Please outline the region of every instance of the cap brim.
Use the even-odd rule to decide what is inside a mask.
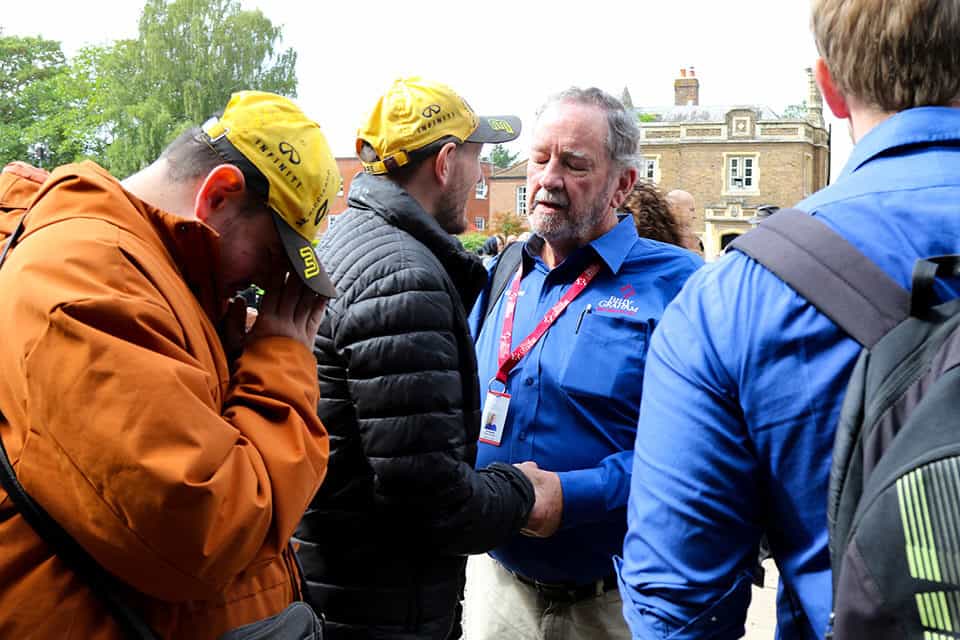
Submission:
[[[305,285],[317,294],[330,298],[337,297],[337,290],[323,268],[312,244],[299,234],[279,215],[274,213],[273,217],[281,240],[285,248],[292,271],[296,272]]]
[[[522,125],[520,119],[514,116],[479,116],[479,127],[467,138],[466,142],[499,144],[515,140],[520,134]]]

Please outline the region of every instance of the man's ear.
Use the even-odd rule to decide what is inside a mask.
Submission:
[[[616,188],[612,196],[610,205],[617,210],[624,202],[632,190],[638,178],[638,170],[634,167],[629,167],[621,170],[616,184]]]
[[[195,217],[206,223],[211,214],[219,210],[229,201],[237,196],[243,194],[245,187],[245,180],[242,172],[233,164],[222,164],[212,169],[203,180],[196,194],[195,203]]]
[[[837,118],[841,120],[850,118],[850,109],[847,100],[839,91],[834,82],[828,67],[824,59],[820,56],[815,63],[815,78],[826,102],[831,111]]]
[[[444,145],[437,154],[434,163],[434,170],[435,178],[441,186],[446,186],[452,175],[453,163],[456,157],[457,147],[455,143],[451,142]]]

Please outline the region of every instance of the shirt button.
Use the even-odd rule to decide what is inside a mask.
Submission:
[[[527,436],[526,432],[520,432],[518,435],[518,439],[521,441],[525,441]]]
[[[523,382],[527,386],[532,386],[534,383],[534,379],[531,377],[526,377]]]

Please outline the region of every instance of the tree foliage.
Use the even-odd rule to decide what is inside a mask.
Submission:
[[[37,115],[48,116],[49,104],[53,100],[51,83],[66,69],[66,61],[59,42],[32,37],[4,36],[0,33],[0,164],[19,159],[27,159],[29,146],[38,141],[29,137],[25,131],[37,120]]]
[[[233,91],[255,89],[296,96],[295,53],[293,49],[279,50],[282,33],[259,10],[241,11],[238,0],[147,0],[140,19],[138,37],[108,46],[82,49],[72,60],[67,61],[58,42],[40,38],[0,36],[0,165],[17,158],[50,167],[91,156],[120,178],[136,171],[155,159],[165,146],[188,126],[197,125],[223,109]]]
[[[484,159],[500,169],[504,169],[513,165],[519,155],[519,152],[512,153],[502,144],[496,144],[491,150],[488,157]]]
[[[806,119],[808,112],[808,108],[805,100],[800,103],[787,105],[784,110],[782,116],[785,119]]]
[[[478,252],[479,250],[487,240],[488,236],[482,232],[468,232],[458,236],[465,249],[474,253]]]
[[[518,235],[527,230],[527,225],[525,219],[510,211],[504,211],[492,214],[491,231],[495,234],[499,233],[506,237],[512,235]]]
[[[108,168],[117,175],[126,175],[138,170],[156,158],[165,146],[187,127],[197,125],[224,108],[233,92],[245,89],[264,90],[295,97],[297,83],[295,74],[296,54],[293,49],[277,50],[282,34],[259,10],[243,11],[236,0],[147,0],[140,19],[138,39],[120,41],[97,62],[105,81],[104,117],[109,144],[105,159]]]

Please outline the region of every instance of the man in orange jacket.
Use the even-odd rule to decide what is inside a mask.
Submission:
[[[0,269],[0,413],[0,435],[25,489],[101,566],[123,582],[127,600],[163,638],[215,638],[227,630],[277,613],[298,596],[298,576],[287,540],[326,472],[328,435],[316,415],[317,381],[311,346],[327,299],[336,293],[316,259],[311,241],[340,183],[335,161],[318,126],[287,99],[259,91],[234,94],[222,116],[183,134],[151,165],[120,183],[92,162],[62,166],[46,177],[20,165],[0,175],[0,242],[26,211],[25,231]],[[119,627],[85,582],[46,546],[0,490],[0,638],[114,639],[122,636]],[[245,307],[228,299],[253,282],[267,288],[253,329],[244,331]]]

